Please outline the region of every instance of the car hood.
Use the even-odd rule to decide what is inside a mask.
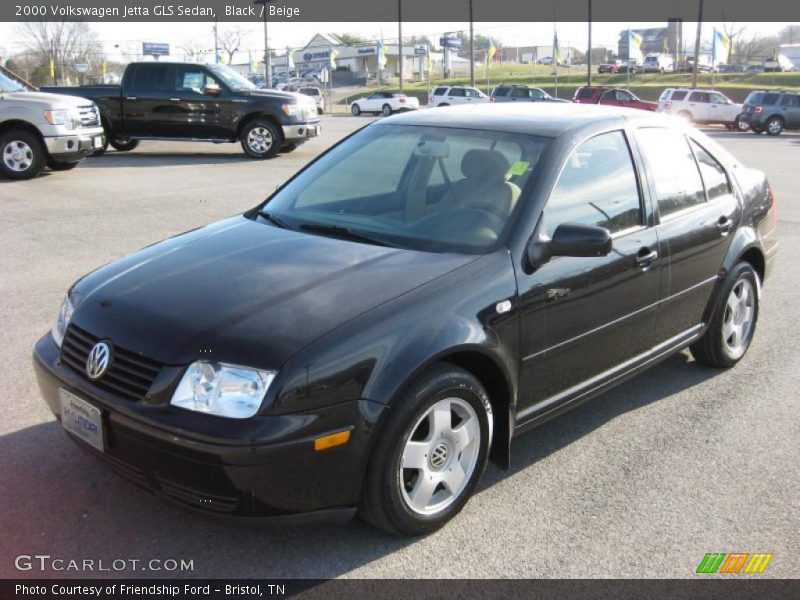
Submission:
[[[424,253],[358,243],[281,229],[240,216],[162,242],[101,268],[80,280],[72,290],[77,306],[72,322],[98,337],[110,340],[113,344],[166,364],[183,364],[203,358],[263,368],[277,368],[292,355],[326,333],[373,308],[468,263],[478,257],[466,255]]]
[[[44,109],[49,110],[61,108],[70,108],[92,104],[91,100],[85,98],[67,95],[42,92],[11,92],[9,93],[0,93],[0,97],[10,100],[19,102],[40,104]]]
[[[254,89],[245,90],[247,94],[253,97],[257,97],[272,98],[284,100],[296,100],[299,95],[294,93],[271,89],[254,88]]]

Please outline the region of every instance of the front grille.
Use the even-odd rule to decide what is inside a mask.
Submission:
[[[96,127],[100,125],[100,116],[96,105],[83,105],[78,107],[78,111],[80,116],[81,126],[85,128],[92,127]]]
[[[138,401],[144,397],[161,369],[161,364],[109,343],[112,347],[112,358],[107,370],[99,379],[91,380],[92,384],[108,392],[121,396],[127,400]],[[89,382],[86,372],[86,362],[92,347],[101,340],[75,325],[70,325],[63,340],[60,356],[62,362]]]

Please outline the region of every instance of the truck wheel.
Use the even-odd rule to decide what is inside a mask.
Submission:
[[[39,174],[45,165],[46,155],[44,147],[39,137],[35,134],[23,129],[13,129],[0,136],[0,171],[7,177],[11,179],[23,180],[32,178]]]
[[[109,140],[109,144],[116,150],[121,152],[125,152],[134,150],[141,143],[137,140],[133,140],[129,138],[117,137]]]
[[[390,105],[388,104],[384,104],[381,111],[383,115],[389,117],[392,113],[392,109]]]
[[[778,136],[782,132],[784,128],[784,124],[783,120],[779,117],[771,117],[766,124],[766,130],[769,136]]]
[[[52,170],[57,171],[65,171],[70,170],[76,167],[80,164],[81,160],[68,162],[66,161],[59,161],[52,159],[48,159],[46,163],[48,167]]]
[[[250,157],[256,159],[265,159],[274,157],[281,148],[281,135],[273,124],[266,120],[258,119],[247,124],[243,129],[240,136],[241,144],[245,153]]]

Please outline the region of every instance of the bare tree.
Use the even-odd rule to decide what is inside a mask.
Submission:
[[[737,61],[743,64],[757,60],[762,61],[769,56],[773,54],[778,43],[776,36],[765,36],[755,33],[751,35],[740,34],[733,44],[733,52],[737,58]]]
[[[76,74],[74,64],[88,64],[90,69],[96,68],[103,60],[102,47],[97,40],[96,34],[86,22],[58,22],[28,21],[20,23],[17,27],[26,47],[29,52],[37,54],[41,60],[53,65],[56,75],[60,74],[61,81],[65,80],[70,74]],[[82,81],[84,73],[78,73],[78,79]]]
[[[789,24],[781,29],[778,34],[778,42],[784,44],[791,44],[800,43],[800,25],[794,24]]]
[[[232,64],[235,53],[239,50],[246,34],[246,31],[239,27],[223,30],[219,35],[219,41],[222,49],[227,55],[227,64]]]
[[[203,54],[206,49],[206,45],[199,41],[195,40],[190,40],[180,45],[179,50],[183,55],[185,60],[191,62],[199,62],[201,59]]]

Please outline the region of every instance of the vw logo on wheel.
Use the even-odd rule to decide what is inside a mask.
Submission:
[[[437,469],[442,467],[445,463],[447,459],[448,454],[447,445],[440,443],[433,449],[430,461],[432,466]]]
[[[90,379],[97,379],[105,373],[110,363],[111,357],[111,348],[106,342],[98,342],[91,350],[88,356],[86,364],[86,373]]]

